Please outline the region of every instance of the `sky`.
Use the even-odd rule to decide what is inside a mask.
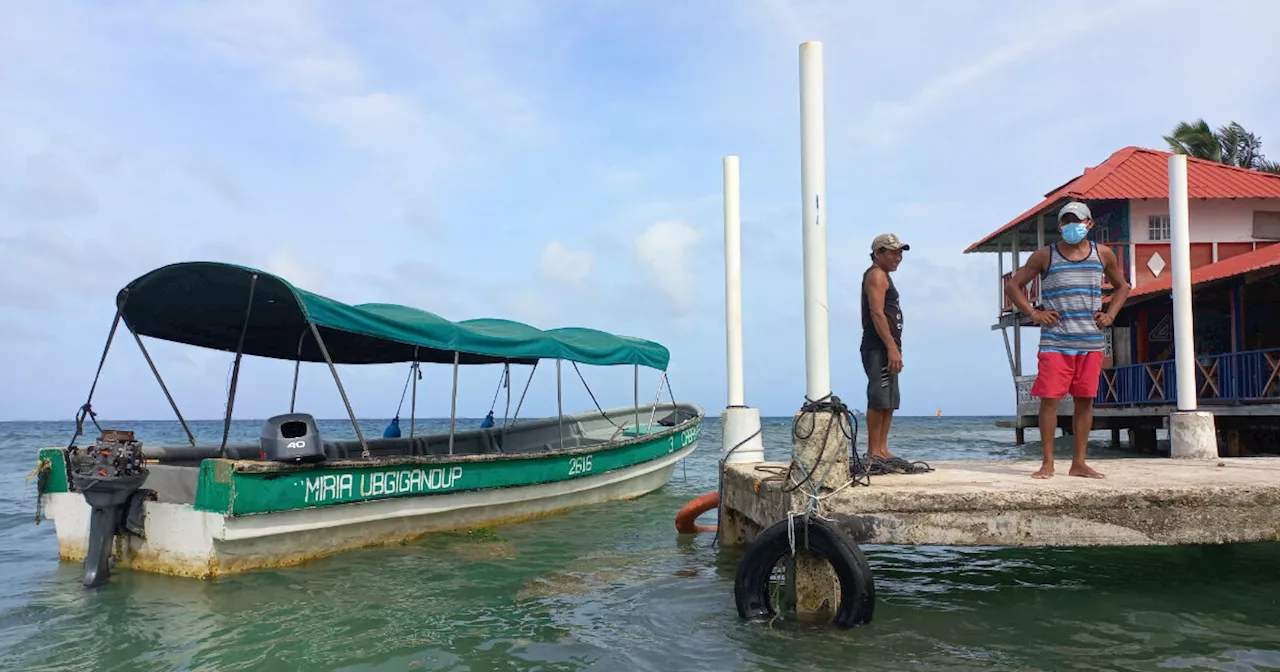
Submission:
[[[864,408],[866,380],[859,359],[859,284],[873,236],[892,230],[913,247],[894,276],[905,316],[901,415],[1009,415],[1015,392],[996,321],[998,290],[996,256],[961,252],[1059,186],[1128,144],[1164,149],[1161,137],[1181,120],[1239,121],[1280,159],[1279,2],[1221,0],[1211,9],[1191,1],[877,2],[743,0],[666,3],[543,0],[286,2],[0,2],[0,378],[0,420],[70,420],[87,396],[113,315],[115,292],[152,268],[182,260],[224,261],[260,268],[339,301],[407,303],[454,320],[500,316],[541,327],[584,326],[656,340],[671,349],[671,389],[717,416],[726,405],[722,158],[741,157],[745,400],[767,416],[790,416],[804,403],[805,386],[800,211],[799,44],[810,39],[824,43],[831,374],[834,392],[854,408]],[[186,418],[221,418],[234,355],[149,340],[148,349]],[[167,419],[173,414],[132,338],[122,331],[110,351],[92,403],[102,419]],[[234,417],[259,419],[287,411],[293,364],[246,357],[239,380]],[[408,365],[338,367],[357,416],[386,419],[397,411]],[[324,365],[306,365],[298,408],[322,418],[346,417],[341,400]],[[483,417],[494,397],[501,367],[483,366],[460,371],[458,416]],[[581,367],[581,373],[604,406],[632,404],[632,368]],[[419,389],[419,416],[448,417],[452,370],[428,365]],[[556,414],[555,367],[540,366],[520,417]],[[565,412],[593,408],[576,372],[563,367]],[[641,403],[652,403],[659,374],[641,371]],[[1187,31],[1188,17],[1230,27],[1228,32]],[[516,400],[530,370],[513,366]],[[1035,333],[1025,332],[1026,363],[1032,368]]]

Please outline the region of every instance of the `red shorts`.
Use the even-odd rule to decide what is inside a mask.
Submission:
[[[1103,355],[1101,351],[1071,355],[1050,351],[1040,351],[1038,355],[1038,374],[1030,392],[1032,397],[1060,399],[1068,393],[1075,398],[1094,398],[1097,393]]]

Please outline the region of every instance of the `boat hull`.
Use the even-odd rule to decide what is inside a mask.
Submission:
[[[113,554],[117,568],[204,579],[260,569],[295,565],[348,550],[407,541],[429,533],[494,525],[532,519],[582,506],[643,496],[667,483],[677,462],[694,452],[697,439],[652,460],[609,471],[566,480],[513,487],[406,496],[239,516],[198,509],[192,505],[150,501],[144,506],[144,537],[128,534],[116,535]],[[45,513],[56,525],[60,559],[73,562],[85,560],[91,509],[79,492],[54,492],[43,495]]]

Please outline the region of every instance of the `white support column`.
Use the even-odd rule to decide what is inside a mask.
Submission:
[[[809,402],[828,400],[831,396],[826,248],[824,114],[823,75],[823,51],[821,42],[810,41],[800,44],[800,99],[803,271],[806,371],[806,397]],[[794,433],[791,466],[797,473],[828,474],[820,482],[816,476],[790,494],[792,510],[798,512],[806,497],[818,497],[820,489],[834,490],[850,476],[850,457],[841,433],[848,430],[846,417],[832,408],[819,408],[811,412],[802,410],[795,415],[793,422],[808,429],[806,434]],[[830,562],[801,553],[795,560],[795,585],[796,611],[800,613],[823,611],[831,599],[831,587],[836,581]],[[831,437],[838,437],[831,446]]]
[[[739,156],[726,156],[723,161],[724,183],[724,214],[726,310],[727,406],[722,416],[722,439],[721,458],[727,463],[764,462],[759,411],[745,405],[742,318],[742,279]]]
[[[1186,155],[1173,154],[1169,158],[1169,173],[1172,293],[1173,297],[1175,354],[1178,411],[1193,411],[1197,409],[1195,378],[1192,300],[1190,275],[1189,218]]]
[[[1169,428],[1172,458],[1217,459],[1218,453],[1214,419],[1211,413],[1197,411],[1197,388],[1195,372],[1193,301],[1191,281],[1187,157],[1181,154],[1173,154],[1168,158],[1172,287],[1174,315],[1175,366],[1178,410],[1171,415]]]
[[[739,156],[727,156],[723,158],[724,186],[724,233],[725,255],[726,311],[727,405],[733,407],[745,405],[743,366],[742,319],[742,287]]]
[[[803,275],[806,367],[806,395],[811,400],[823,399],[831,394],[829,352],[829,326],[827,278],[825,203],[825,149],[823,55],[822,42],[809,41],[800,44],[800,94]]]

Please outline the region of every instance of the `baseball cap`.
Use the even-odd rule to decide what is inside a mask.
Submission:
[[[1076,215],[1080,221],[1091,218],[1091,213],[1087,205],[1078,201],[1074,201],[1065,205],[1058,213],[1058,220],[1061,221],[1065,215],[1070,214]]]
[[[885,233],[875,237],[871,244],[871,249],[873,252],[882,248],[889,250],[894,250],[901,249],[905,251],[910,249],[909,245],[902,242],[895,234],[889,233]]]

